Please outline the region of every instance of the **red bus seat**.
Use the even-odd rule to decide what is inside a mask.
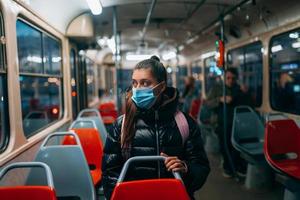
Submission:
[[[132,162],[141,161],[164,161],[166,157],[158,156],[135,156],[137,157],[132,157],[127,160],[124,165],[118,179],[116,187],[114,189],[111,200],[125,200],[123,199],[138,200],[142,199],[145,200],[173,200],[177,199],[184,200],[189,200],[189,197],[185,189],[185,187],[178,172],[173,172],[173,174],[176,179],[158,179],[138,180],[126,182],[123,182],[124,179],[129,166]]]
[[[102,175],[102,171],[101,166],[102,166],[103,146],[99,134],[96,128],[74,128],[70,130],[72,130],[78,135],[81,144],[87,161],[90,168],[90,172],[93,180],[94,185],[96,186],[100,183]],[[73,136],[65,136],[63,143],[65,145],[71,145],[75,143],[76,143],[72,137]]]
[[[19,168],[44,168],[47,181],[47,185],[33,185],[11,186],[5,186],[5,185],[0,187],[0,199],[3,200],[21,200],[19,199],[26,200],[56,200],[56,194],[54,189],[53,178],[51,170],[49,166],[44,163],[38,162],[16,162],[18,163],[13,163],[3,168],[0,172],[0,182],[7,173],[8,171]]]
[[[56,197],[54,189],[48,186],[16,186],[12,187],[0,187],[0,196],[1,200],[56,200]]]
[[[115,102],[106,102],[101,104],[100,103],[98,110],[99,108],[99,111],[102,117],[104,124],[111,124],[115,122],[118,116],[115,104],[113,103]]]
[[[192,116],[196,121],[198,118],[201,105],[201,100],[199,97],[198,99],[194,99],[192,102],[191,107],[189,112],[190,116]]]
[[[276,169],[282,173],[294,178],[300,180],[300,129],[294,121],[290,119],[286,119],[284,120],[277,120],[271,121],[266,124],[266,129],[264,150],[267,160],[272,167]]]
[[[117,184],[113,193],[111,200],[121,200],[125,199],[136,200],[174,200],[178,199],[183,200],[188,200],[189,198],[183,184],[180,180],[176,179],[153,179],[149,180],[143,180],[126,182],[122,182]]]

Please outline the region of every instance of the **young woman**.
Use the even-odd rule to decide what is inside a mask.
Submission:
[[[109,133],[105,145],[102,169],[103,173],[103,183],[105,198],[110,199],[121,170],[126,160],[131,157],[138,156],[161,155],[167,157],[164,163],[152,162],[132,164],[127,176],[127,180],[131,180],[155,178],[161,178],[172,177],[171,171],[180,171],[187,190],[191,198],[194,199],[193,193],[203,185],[207,177],[210,170],[208,160],[203,148],[200,130],[197,124],[192,118],[185,114],[189,129],[188,139],[184,141],[175,119],[175,114],[177,110],[179,96],[178,91],[174,88],[166,86],[167,76],[165,68],[156,56],[152,56],[151,59],[147,59],[138,63],[134,69],[132,76],[132,89],[127,92],[125,115],[119,117],[113,128]]]

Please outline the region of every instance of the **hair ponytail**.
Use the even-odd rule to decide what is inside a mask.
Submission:
[[[135,114],[137,109],[134,103],[131,98],[132,96],[132,91],[130,91],[126,94],[125,101],[125,112],[124,119],[123,117],[124,122],[122,122],[121,135],[121,146],[122,150],[130,147],[132,145],[130,145],[135,133]],[[124,127],[123,125],[124,123]]]

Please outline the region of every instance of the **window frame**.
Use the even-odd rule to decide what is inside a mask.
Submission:
[[[3,88],[3,94],[5,99],[7,100],[3,110],[4,114],[4,118],[3,123],[5,123],[5,127],[3,135],[4,139],[2,145],[0,142],[0,154],[4,152],[7,148],[10,140],[10,132],[9,113],[9,106],[8,95],[7,70],[7,63],[6,48],[6,44],[1,42],[0,45],[1,50],[0,51],[0,57],[3,61],[3,65],[0,65],[0,76],[3,76],[4,80],[3,81],[4,84],[2,90]],[[0,10],[0,22],[1,26],[0,33],[1,34],[0,37],[5,37],[4,22],[4,20],[2,12]]]
[[[20,72],[20,64],[18,65],[19,69],[18,73],[19,77],[23,76],[37,78],[57,78],[60,80],[61,84],[58,88],[59,88],[59,95],[60,103],[59,108],[60,112],[58,118],[55,120],[49,123],[45,126],[32,132],[33,133],[26,134],[24,130],[24,127],[22,125],[23,134],[27,139],[35,135],[42,130],[52,125],[62,119],[64,115],[65,110],[64,109],[64,103],[65,105],[64,98],[64,86],[63,88],[64,80],[63,59],[63,45],[62,40],[58,38],[52,35],[52,34],[36,25],[26,18],[27,17],[18,16],[15,25],[19,21],[25,24],[31,28],[41,33],[41,55],[43,59],[44,53],[44,37],[47,36],[54,40],[58,43],[60,48],[61,64],[60,71],[62,72],[58,75],[59,74],[52,74],[46,73],[45,67],[45,63],[42,58],[42,73],[40,73]],[[22,99],[21,90],[22,90],[20,87],[20,96]],[[17,50],[18,60],[19,62],[19,57],[18,52],[19,51]],[[22,124],[24,123],[24,119],[22,116]],[[21,108],[21,112],[23,116],[23,111]],[[18,31],[16,28],[16,35]],[[18,50],[18,43],[17,41],[17,48]]]

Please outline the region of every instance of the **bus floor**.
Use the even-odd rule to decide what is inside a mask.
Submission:
[[[209,162],[210,160],[211,171],[206,183],[198,192],[196,192],[195,196],[197,200],[220,200],[224,199],[237,200],[283,200],[283,189],[279,183],[274,183],[274,185],[271,189],[267,190],[248,190],[244,187],[243,182],[238,182],[232,178],[225,178],[222,176],[221,161],[221,156],[217,154],[208,154]]]

